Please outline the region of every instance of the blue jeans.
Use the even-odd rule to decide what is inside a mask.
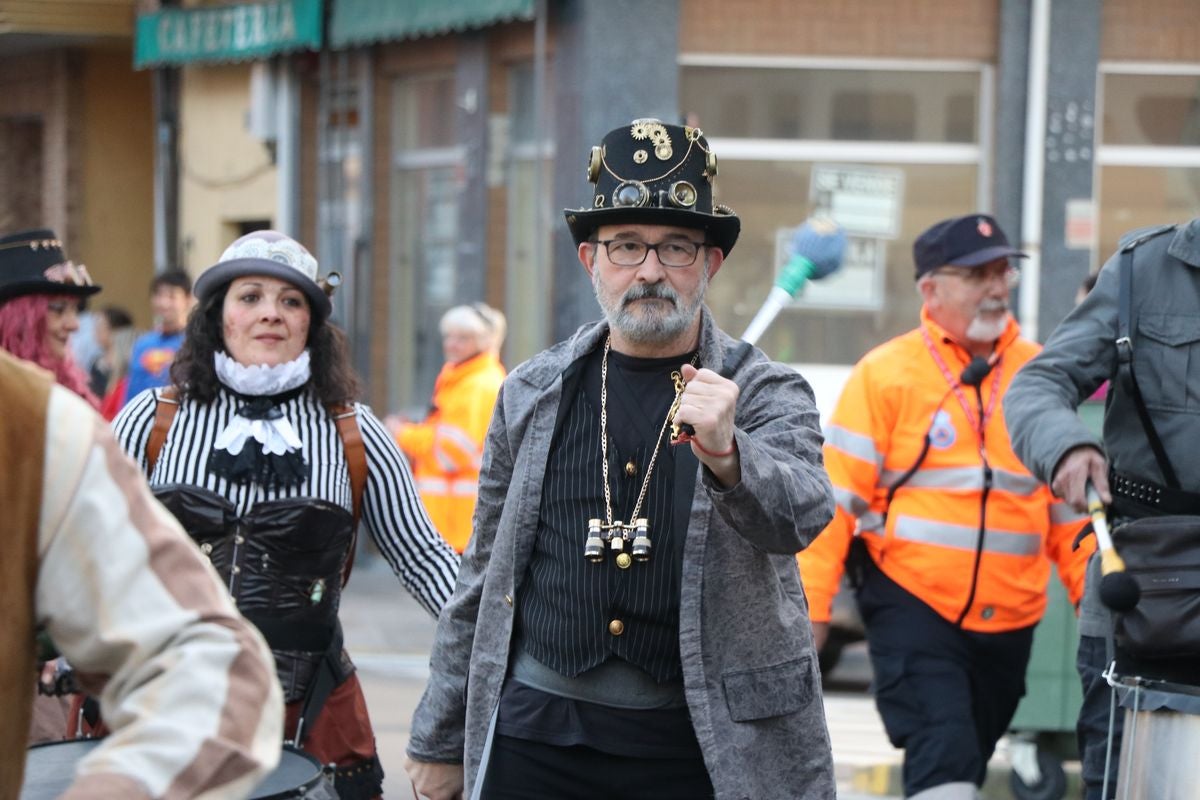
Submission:
[[[1083,701],[1077,721],[1077,738],[1081,759],[1081,770],[1086,800],[1112,800],[1115,796],[1117,773],[1123,726],[1123,710],[1118,707],[1115,713],[1107,797],[1102,796],[1112,693],[1112,689],[1102,675],[1107,663],[1106,643],[1104,637],[1080,636],[1077,654],[1077,669],[1081,682]]]

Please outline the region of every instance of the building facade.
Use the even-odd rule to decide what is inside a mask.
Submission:
[[[1200,204],[1200,17],[1188,0],[933,0],[817,2],[813,0],[475,0],[451,4],[420,0],[325,0],[320,46],[264,56],[240,65],[186,65],[181,85],[181,216],[190,269],[203,268],[241,226],[268,222],[296,234],[347,279],[337,305],[377,409],[420,411],[442,360],[436,322],[449,305],[482,299],[506,311],[512,324],[504,358],[510,367],[599,314],[560,215],[591,198],[583,176],[589,150],[611,126],[641,115],[680,120],[702,127],[721,159],[716,194],[743,217],[743,237],[711,290],[710,303],[720,325],[739,333],[759,307],[786,256],[788,232],[812,212],[832,215],[853,234],[842,272],[808,288],[760,342],[775,359],[812,364],[850,364],[876,344],[913,325],[920,302],[912,286],[911,242],[918,232],[940,218],[973,210],[990,211],[1032,256],[1014,304],[1026,330],[1043,339],[1071,306],[1076,288],[1130,227],[1191,218]],[[276,159],[248,125],[257,84],[292,99],[275,102]]]
[[[132,70],[134,0],[113,0],[104,3],[55,0],[39,3],[0,1],[0,188],[0,232],[42,227],[52,228],[65,242],[67,253],[76,261],[87,265],[95,281],[105,287],[95,303],[121,305],[134,313],[138,325],[150,326],[146,289],[154,271],[152,164],[145,156],[154,149],[151,76]]]

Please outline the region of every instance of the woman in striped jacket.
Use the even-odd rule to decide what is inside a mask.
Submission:
[[[146,391],[131,401],[114,422],[118,439],[145,471],[157,497],[177,516],[228,587],[242,613],[259,627],[273,650],[288,707],[284,735],[325,763],[337,763],[336,787],[342,800],[379,796],[383,777],[363,696],[343,644],[337,614],[342,583],[351,560],[359,515],[406,589],[435,616],[453,591],[458,559],[433,528],[419,500],[406,461],[381,423],[363,406],[353,402],[359,384],[349,364],[343,334],[326,320],[332,305],[317,278],[317,262],[297,241],[268,230],[239,238],[194,285],[199,304],[189,319],[185,341],[173,365],[171,388]]]

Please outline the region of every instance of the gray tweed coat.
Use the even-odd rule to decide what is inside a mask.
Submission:
[[[798,374],[755,350],[732,376],[740,387],[735,436],[741,459],[742,481],[726,491],[700,466],[682,562],[679,642],[685,693],[696,734],[718,798],[757,800],[824,800],[835,796],[831,754],[807,607],[793,554],[806,546],[833,517],[832,489],[823,467],[818,417],[810,387]],[[440,616],[431,660],[432,676],[413,719],[409,753],[418,760],[464,763],[468,795],[478,779],[489,729],[508,667],[514,617],[537,528],[541,490],[566,368],[604,341],[608,325],[596,322],[516,369],[504,383],[487,438],[473,536],[463,561],[455,594]],[[705,308],[701,336],[701,364],[717,371],[734,340],[716,328]]]

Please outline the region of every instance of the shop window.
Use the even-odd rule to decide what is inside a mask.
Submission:
[[[709,136],[748,138],[862,141],[949,142],[974,141],[979,91],[979,70],[875,70],[865,69],[771,68],[688,65],[680,75],[682,109],[700,113]]]
[[[1100,107],[1101,111],[1100,140],[1096,149],[1098,214],[1097,239],[1093,260],[1095,268],[1115,252],[1120,237],[1135,228],[1190,221],[1200,208],[1200,64],[1149,65],[1117,62],[1101,65]]]
[[[392,166],[390,179],[389,330],[388,406],[421,416],[443,361],[439,327],[440,317],[454,302],[457,273],[458,220],[463,162],[461,150],[455,144],[453,75],[434,74],[402,78],[394,81],[392,95]]]
[[[505,363],[511,365],[524,361],[549,345],[552,305],[550,258],[552,226],[557,221],[551,210],[553,145],[550,133],[537,122],[532,64],[515,64],[509,71],[509,136],[506,188],[506,288],[505,307],[508,319],[508,332],[503,353]],[[548,108],[546,118],[553,118]],[[548,88],[545,96],[553,96]]]
[[[832,101],[832,138],[839,140],[865,140],[910,141],[915,140],[915,99],[912,94],[892,92],[877,93],[857,91],[837,92]]]
[[[1102,142],[1111,145],[1200,146],[1200,75],[1109,74],[1104,76]]]
[[[763,66],[763,57],[746,58],[747,66],[703,64],[704,56],[682,56],[681,109],[698,121],[720,160],[716,199],[738,211],[743,226],[737,247],[710,287],[709,304],[719,324],[732,333],[741,333],[760,307],[787,256],[788,233],[815,210],[832,212],[852,233],[844,270],[823,284],[815,286],[781,314],[759,343],[772,358],[793,363],[851,364],[877,344],[914,327],[921,305],[914,283],[911,249],[915,236],[937,220],[987,206],[981,195],[981,176],[988,168],[979,140],[981,101],[991,68],[984,64],[928,65],[913,61],[907,70],[889,62],[849,70],[841,60],[828,66],[798,66],[784,58],[775,66]]]

